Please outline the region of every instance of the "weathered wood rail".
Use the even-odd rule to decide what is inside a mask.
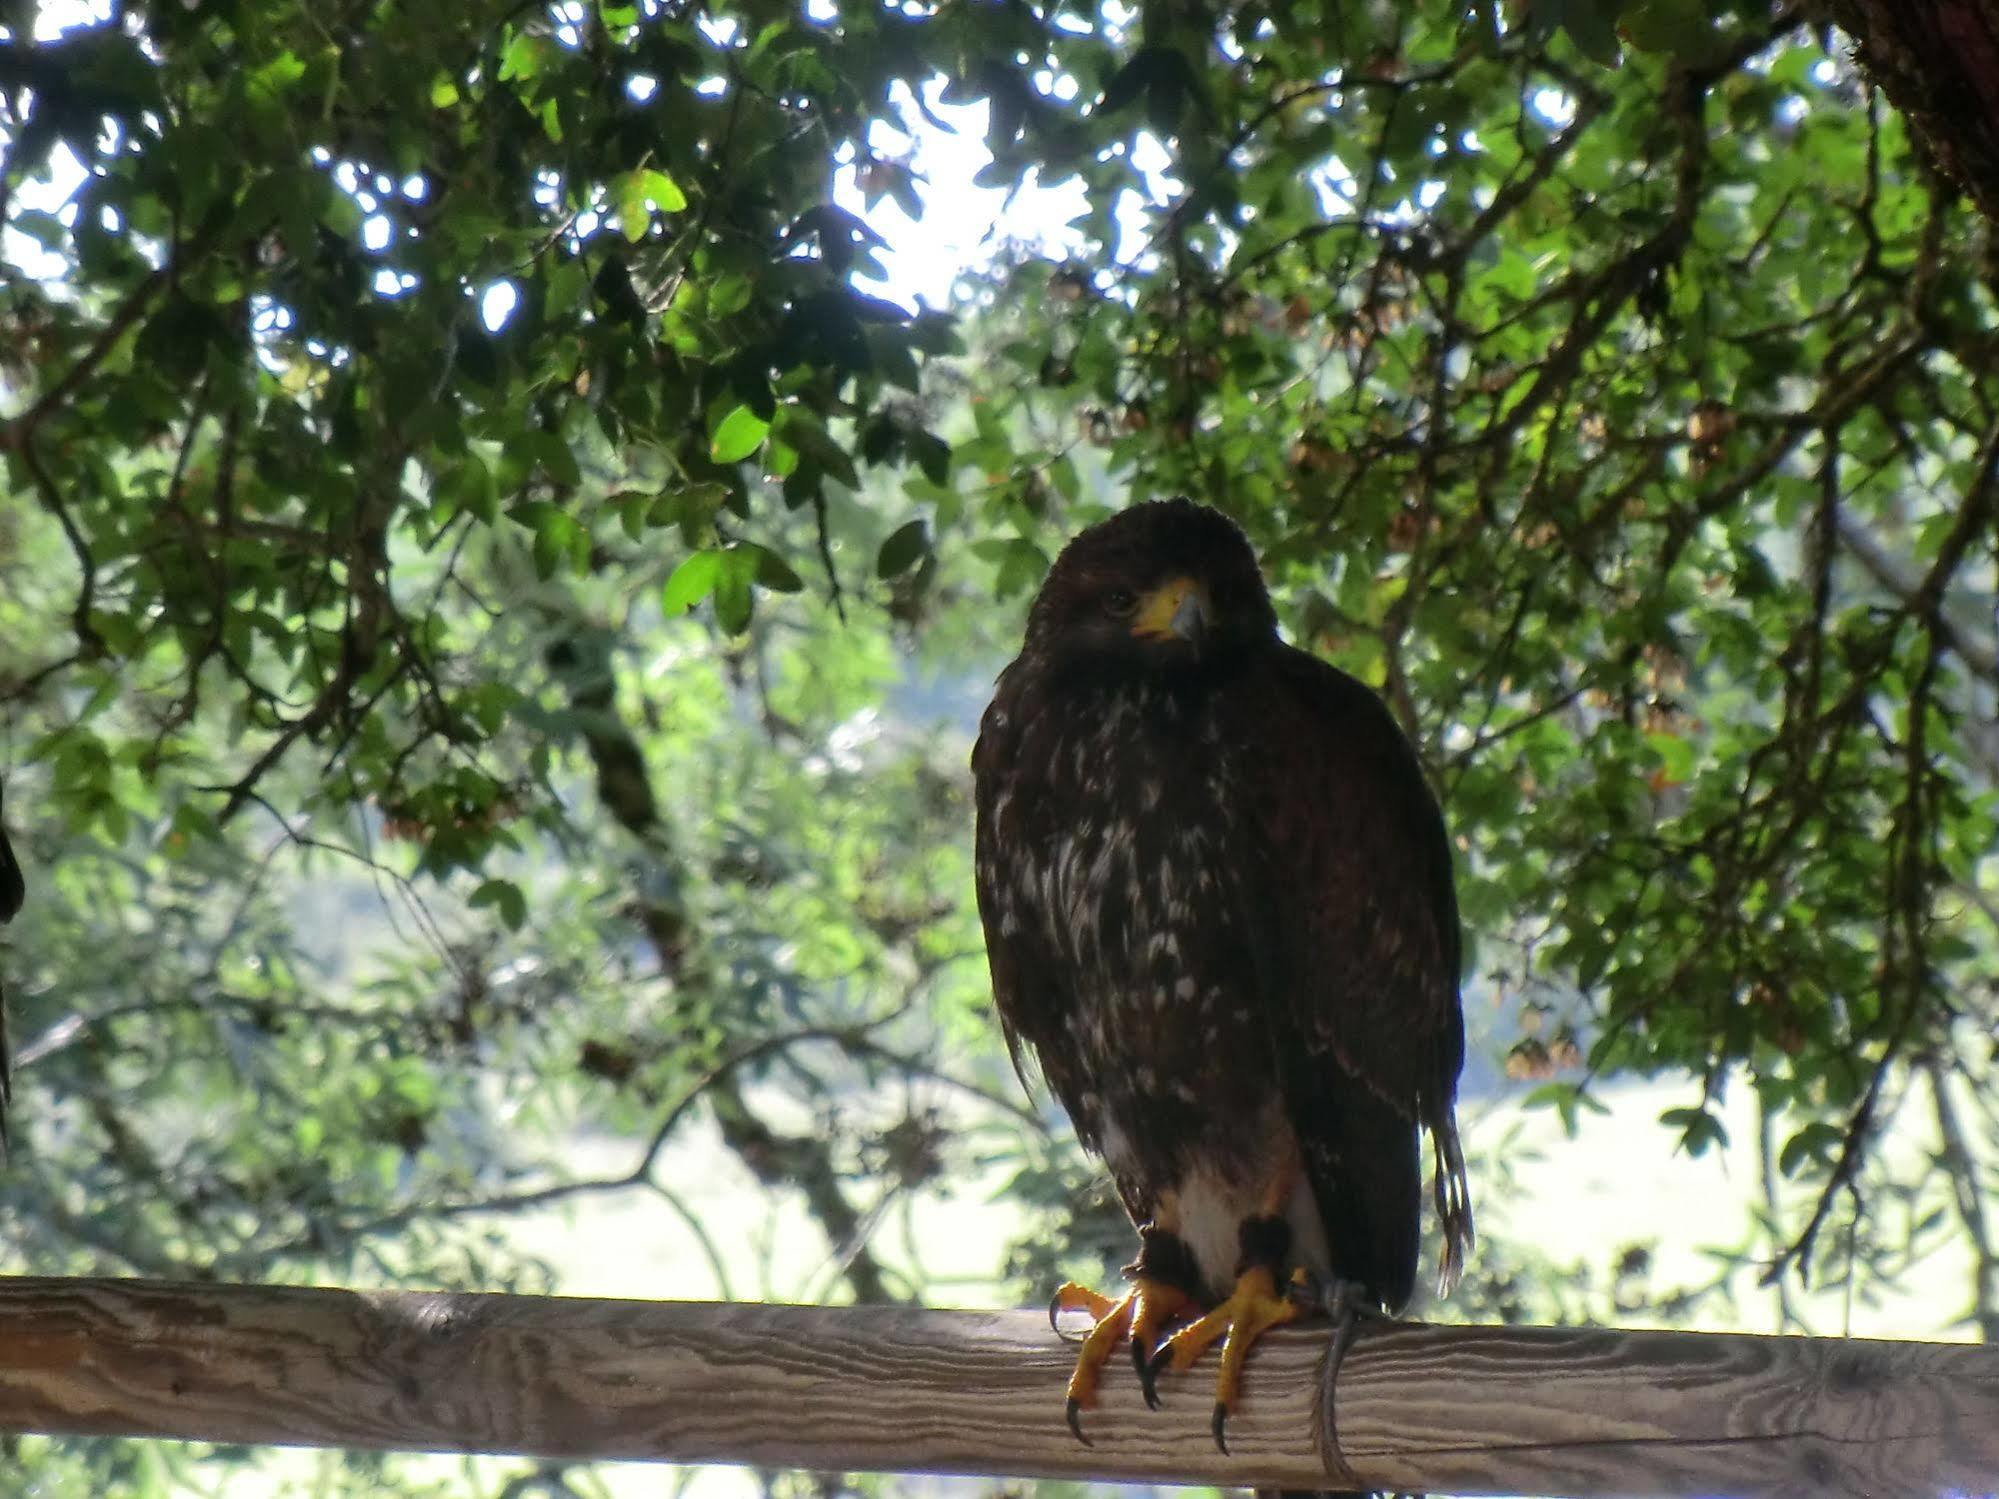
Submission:
[[[1285,1329],[1257,1350],[1227,1456],[1208,1437],[1209,1381],[1201,1370],[1166,1382],[1164,1410],[1146,1411],[1121,1360],[1086,1425],[1095,1445],[1079,1445],[1061,1423],[1061,1390],[1072,1356],[1038,1313],[833,1308],[46,1279],[0,1279],[0,1430],[273,1444],[1198,1483],[1320,1487],[1332,1480],[1317,1438],[1317,1386],[1324,1331]],[[1756,1496],[1937,1496],[1999,1493],[1999,1350],[1980,1346],[1661,1332],[1405,1325],[1363,1328],[1338,1381],[1338,1420],[1349,1482],[1433,1493]]]

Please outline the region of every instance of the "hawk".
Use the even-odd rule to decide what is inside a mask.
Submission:
[[[1444,1237],[1439,1288],[1455,1284],[1474,1231],[1453,1106],[1463,1057],[1459,927],[1447,833],[1414,751],[1379,698],[1359,681],[1281,641],[1271,600],[1245,535],[1218,511],[1181,499],[1138,504],[1077,535],[1059,555],[1029,613],[1022,651],[1000,676],[974,750],[977,894],[997,1007],[1017,1070],[1030,1050],[1088,1150],[1104,1159],[1140,1240],[1128,1294],[1116,1299],[1065,1285],[1051,1310],[1086,1309],[1096,1318],[1068,1388],[1068,1421],[1079,1437],[1107,1358],[1126,1340],[1149,1404],[1162,1368],[1183,1369],[1223,1338],[1212,1426],[1218,1444],[1238,1394],[1243,1357],[1261,1332],[1302,1314],[1290,1272],[1316,1282],[1339,1317],[1335,1358],[1360,1307],[1400,1311],[1416,1281],[1422,1184],[1421,1132],[1433,1142],[1435,1202]]]

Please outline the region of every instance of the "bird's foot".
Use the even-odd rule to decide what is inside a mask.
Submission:
[[[1270,1329],[1298,1319],[1306,1310],[1298,1301],[1279,1292],[1273,1272],[1265,1266],[1254,1265],[1242,1271],[1229,1298],[1201,1318],[1178,1331],[1161,1345],[1152,1362],[1153,1372],[1164,1366],[1179,1372],[1190,1368],[1217,1340],[1223,1343],[1211,1429],[1217,1446],[1226,1454],[1225,1422],[1238,1400],[1244,1362],[1254,1342]]]
[[[1059,1288],[1050,1303],[1050,1320],[1060,1333],[1058,1318],[1063,1311],[1086,1311],[1095,1321],[1089,1333],[1083,1337],[1075,1369],[1067,1386],[1066,1423],[1080,1442],[1090,1444],[1081,1427],[1081,1412],[1094,1406],[1102,1371],[1119,1343],[1129,1338],[1147,1404],[1156,1407],[1154,1350],[1166,1328],[1185,1313],[1190,1298],[1176,1286],[1140,1274],[1131,1291],[1118,1301],[1071,1282]]]
[[[1339,1440],[1335,1408],[1337,1377],[1363,1317],[1379,1318],[1373,1300],[1362,1285],[1335,1277],[1319,1290],[1319,1298],[1332,1324],[1319,1387],[1319,1416],[1325,1451],[1341,1471],[1345,1470],[1345,1461]]]

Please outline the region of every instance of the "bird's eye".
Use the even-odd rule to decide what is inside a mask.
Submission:
[[[1129,617],[1135,610],[1138,602],[1135,594],[1125,589],[1114,589],[1104,594],[1102,602],[1105,610],[1111,617],[1120,619]]]

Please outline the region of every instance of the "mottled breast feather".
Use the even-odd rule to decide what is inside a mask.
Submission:
[[[1126,1205],[1140,1221],[1198,1157],[1246,1156],[1257,1147],[1250,1123],[1276,1084],[1241,908],[1244,827],[1228,764],[1194,702],[1144,684],[1069,686],[1051,697],[1020,662],[1003,680],[978,742],[976,877],[1000,1017],[1017,1065],[1030,1048],[1088,1148],[1107,1155]]]

